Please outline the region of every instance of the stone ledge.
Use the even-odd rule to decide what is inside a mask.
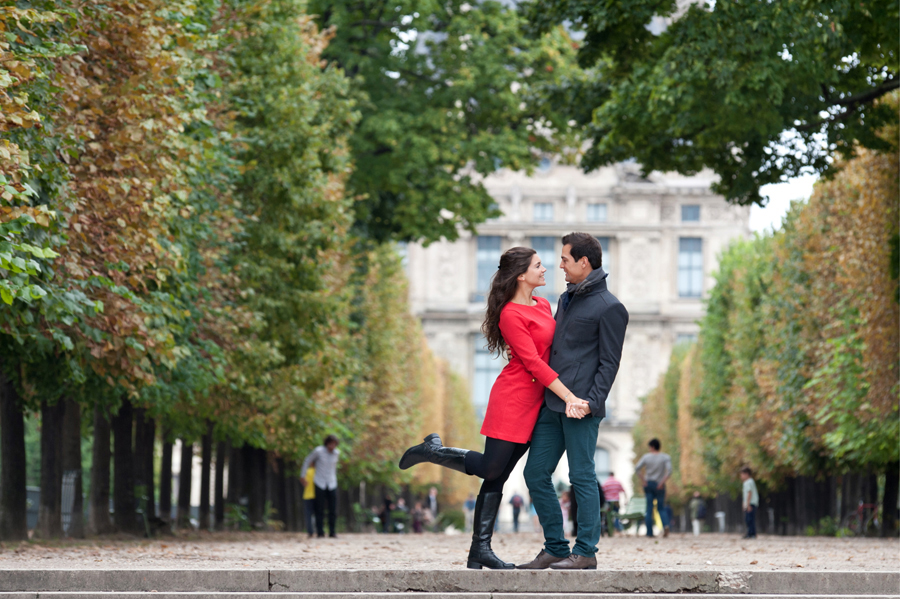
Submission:
[[[40,593],[42,598],[49,592],[90,593],[131,592],[180,593],[198,597],[198,593],[288,593],[292,595],[336,593],[344,595],[359,593],[435,593],[440,596],[484,594],[499,594],[510,598],[521,595],[536,599],[536,594],[598,594],[639,593],[647,595],[664,593],[741,595],[900,596],[900,572],[848,572],[826,571],[773,572],[725,571],[582,571],[574,572],[540,571],[410,570],[174,570],[0,570],[0,593]]]
[[[584,599],[586,594],[556,593],[406,593],[301,593],[260,592],[256,593],[208,593],[204,592],[192,593],[108,592],[50,592],[0,593],[0,599],[135,599],[139,598],[168,599],[260,599],[265,596],[275,599],[457,599]],[[698,595],[687,594],[680,596],[686,599],[882,599],[896,599],[897,595],[786,595],[708,594]],[[635,594],[587,594],[597,599],[633,599]],[[642,599],[672,599],[672,594],[641,594]]]

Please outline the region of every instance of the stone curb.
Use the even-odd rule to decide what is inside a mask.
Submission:
[[[133,599],[153,597],[155,599],[259,599],[263,596],[275,599],[393,599],[401,598],[430,599],[584,599],[586,594],[552,593],[302,593],[204,593],[170,593],[124,592],[99,593],[94,592],[50,592],[0,593],[0,599]],[[894,599],[898,596],[878,595],[747,595],[710,594],[696,595],[684,594],[684,599],[769,599],[783,599],[787,597],[794,599]],[[635,594],[587,594],[598,599],[633,599]],[[671,594],[642,594],[641,599],[672,599]]]
[[[494,593],[522,595],[573,593],[668,593],[750,595],[900,595],[900,572],[848,572],[826,571],[803,572],[625,571],[580,571],[576,572],[440,570],[419,571],[358,570],[72,570],[0,570],[0,592],[70,592],[139,592],[174,593],[246,593],[282,592],[295,594],[354,593],[395,593],[402,592],[451,594]]]

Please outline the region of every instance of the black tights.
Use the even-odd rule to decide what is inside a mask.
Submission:
[[[516,464],[528,449],[530,443],[517,443],[486,437],[484,453],[469,451],[465,457],[465,465],[467,473],[484,479],[480,493],[502,492],[503,486],[509,477]]]

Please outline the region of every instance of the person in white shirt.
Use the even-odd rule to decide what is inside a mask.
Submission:
[[[639,461],[635,467],[635,471],[643,484],[646,498],[646,510],[645,523],[648,537],[653,537],[653,504],[655,499],[657,508],[663,527],[663,536],[667,537],[669,533],[669,519],[665,504],[665,485],[672,473],[671,459],[669,455],[660,451],[661,445],[658,439],[654,438],[648,442],[649,450]]]
[[[324,537],[324,513],[327,504],[329,536],[335,539],[336,533],[337,499],[337,480],[336,471],[340,453],[337,448],[338,440],[336,436],[330,434],[325,439],[322,445],[318,446],[305,458],[300,471],[305,473],[310,466],[315,466],[315,473],[313,481],[315,488],[315,520],[317,536],[320,538]],[[301,485],[306,486],[306,480],[301,478]]]
[[[756,531],[755,518],[759,503],[759,497],[757,488],[750,468],[745,466],[741,469],[740,474],[742,482],[742,506],[745,513],[745,521],[747,529],[746,535],[742,538],[748,539],[752,539],[756,538]]]

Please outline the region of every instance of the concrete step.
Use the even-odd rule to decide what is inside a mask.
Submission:
[[[43,592],[0,593],[0,599],[263,599],[402,599],[584,599],[588,597],[599,599],[634,599],[634,594],[571,593],[428,593],[405,592],[385,593],[286,593],[274,592],[242,593],[179,592],[171,593],[145,592],[58,592]],[[729,594],[704,594],[700,595],[682,594],[678,599],[896,599],[897,595],[771,595]],[[672,599],[672,594],[642,594],[640,599]]]
[[[197,593],[290,594],[284,596],[308,596],[328,594],[396,593],[435,593],[439,596],[489,594],[536,597],[542,594],[568,595],[641,593],[649,595],[667,593],[718,595],[900,596],[900,572],[774,571],[698,571],[607,570],[566,572],[551,571],[391,570],[76,570],[0,570],[0,593],[39,593],[43,599],[51,592],[86,593],[96,596],[100,593],[176,593],[197,597]]]

